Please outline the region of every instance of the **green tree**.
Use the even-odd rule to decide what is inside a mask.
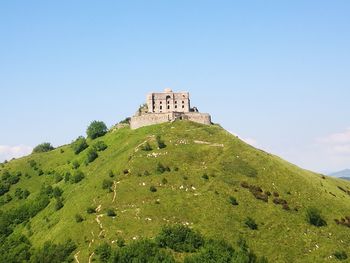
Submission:
[[[46,142],[45,142],[43,143],[42,143],[38,145],[33,149],[33,153],[37,153],[46,152],[53,150],[54,148],[50,143]]]
[[[112,252],[111,246],[107,243],[106,242],[102,244],[95,249],[95,253],[99,258],[100,262],[104,262],[102,263],[108,262],[111,256]]]
[[[204,240],[201,234],[185,226],[181,225],[177,225],[173,226],[164,226],[160,233],[156,238],[156,241],[160,247],[168,247],[178,252],[194,252],[204,244]]]
[[[80,136],[73,142],[71,147],[72,147],[74,153],[77,154],[78,154],[88,147],[88,145],[85,138],[82,136]]]
[[[86,133],[89,138],[94,139],[102,136],[106,134],[107,132],[107,127],[104,122],[94,120],[96,121],[91,122],[87,129]]]

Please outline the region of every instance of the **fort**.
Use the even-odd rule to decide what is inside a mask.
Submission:
[[[191,108],[190,101],[190,97],[188,92],[174,92],[170,89],[165,89],[164,92],[152,93],[148,94],[146,99],[146,103],[140,107],[136,114],[132,117],[130,121],[130,125],[132,129],[136,129],[145,126],[167,122],[171,122],[177,120],[187,120],[203,124],[210,125],[211,123],[211,116],[206,113],[200,113],[196,107]]]

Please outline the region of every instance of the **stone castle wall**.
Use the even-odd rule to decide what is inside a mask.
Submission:
[[[178,113],[172,112],[170,113],[150,113],[139,116],[135,116],[131,118],[130,125],[131,129],[135,129],[146,126],[157,124],[174,121],[177,120],[187,120],[207,125],[211,125],[211,118],[209,114],[203,113],[194,112],[182,113]]]

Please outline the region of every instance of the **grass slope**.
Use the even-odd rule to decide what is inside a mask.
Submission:
[[[114,129],[102,137],[88,142],[91,148],[96,141],[104,141],[109,148],[99,153],[99,157],[87,166],[84,162],[88,148],[76,156],[69,145],[63,146],[50,152],[34,154],[5,164],[0,171],[0,175],[5,169],[12,173],[21,171],[22,175],[20,181],[9,190],[13,200],[1,206],[1,210],[5,211],[33,199],[43,184],[58,186],[63,190],[64,207],[55,212],[53,199],[47,207],[33,218],[27,225],[21,224],[15,228],[15,233],[23,233],[28,237],[34,246],[38,247],[48,240],[59,242],[72,238],[78,245],[76,252],[80,262],[87,262],[97,245],[105,241],[113,243],[121,237],[128,243],[136,239],[155,236],[163,225],[177,223],[188,225],[200,231],[207,237],[222,238],[235,245],[240,236],[245,238],[254,252],[260,256],[264,255],[272,262],[337,262],[332,255],[336,251],[342,250],[350,254],[350,228],[335,223],[334,219],[338,219],[350,215],[350,195],[346,193],[350,188],[350,184],[346,181],[317,174],[301,169],[275,156],[254,148],[248,145],[218,126],[206,126],[184,121],[180,121],[132,130],[128,128]],[[261,187],[265,191],[275,192],[288,202],[289,211],[273,203],[273,195],[269,197],[268,202],[256,199],[248,189],[241,186],[242,182]],[[68,171],[74,173],[72,166],[73,160],[81,163],[80,169],[86,177],[76,185],[62,181],[55,183],[55,174],[64,175]],[[326,227],[315,227],[306,222],[306,210],[310,207],[318,208],[327,222]],[[27,200],[17,200],[14,192],[17,187],[29,190],[31,194]],[[247,217],[254,218],[258,226],[258,230],[252,230],[245,226],[244,222]],[[34,160],[45,173],[41,176],[28,164],[29,160]],[[104,179],[114,180],[111,192],[101,187]],[[157,149],[156,137],[158,134],[168,147]],[[172,170],[162,173],[156,170],[159,162]],[[149,151],[140,150],[145,142],[149,142],[153,150]],[[113,209],[118,216],[112,218],[106,215],[107,209]],[[88,207],[98,208],[98,212],[94,214],[85,213]],[[77,213],[83,216],[84,221],[78,224],[74,218]],[[230,205],[229,196],[235,197],[238,202],[237,206]],[[157,188],[156,192],[149,191],[151,186]],[[108,177],[111,170],[116,177]],[[175,256],[180,260],[184,257],[179,254]]]

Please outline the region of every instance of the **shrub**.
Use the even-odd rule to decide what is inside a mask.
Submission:
[[[72,168],[75,169],[79,168],[80,166],[79,162],[75,160],[75,161],[72,162]]]
[[[54,148],[50,143],[46,142],[40,144],[35,147],[34,146],[33,153],[37,153],[46,152],[53,150]]]
[[[122,238],[120,236],[117,240],[117,243],[118,247],[124,247],[125,245],[125,240]]]
[[[58,198],[56,199],[55,210],[57,211],[61,209],[64,205],[62,199],[63,198]]]
[[[109,177],[113,178],[115,175],[113,171],[111,169],[108,173]]]
[[[337,251],[333,254],[336,259],[341,260],[346,260],[348,257],[345,251]]]
[[[70,262],[69,258],[71,254],[77,247],[73,241],[69,240],[62,244],[55,244],[50,241],[44,243],[43,247],[40,248],[33,251],[33,253],[30,262],[45,263],[43,262],[57,263],[66,262]]]
[[[87,153],[86,160],[85,159],[85,164],[87,164],[93,162],[98,156],[98,155],[95,149],[89,149]]]
[[[100,262],[104,262],[102,263],[108,262],[112,254],[112,250],[110,245],[106,242],[98,246],[95,250],[96,255],[99,257]]]
[[[209,178],[209,177],[206,173],[202,175],[202,178],[206,180],[210,179]]]
[[[89,138],[94,139],[102,136],[106,134],[107,132],[107,127],[104,122],[100,121],[95,121],[91,122],[87,129],[86,133]]]
[[[146,169],[143,174],[145,176],[149,176],[150,174]]]
[[[72,147],[74,153],[77,154],[78,154],[87,148],[88,148],[88,145],[85,138],[82,136],[80,136],[73,142],[71,147]]]
[[[204,246],[199,252],[192,255],[189,255],[185,257],[184,263],[204,263],[208,262],[212,263],[221,262],[219,263],[239,262],[243,262],[241,261],[233,261],[232,258],[233,257],[235,252],[232,246],[226,242],[222,240],[215,240],[209,239],[211,240],[206,241]]]
[[[102,183],[102,188],[104,189],[108,189],[112,187],[113,185],[113,181],[106,179],[104,179]]]
[[[84,177],[84,173],[79,170],[78,169],[72,177],[71,177],[70,181],[73,183],[79,183],[83,178],[84,180],[85,175]]]
[[[320,211],[318,209],[311,207],[313,208],[308,208],[307,210],[306,217],[307,215],[307,220],[310,224],[315,226],[318,227],[326,226],[327,225],[326,221],[322,218]]]
[[[57,198],[62,196],[63,190],[58,187],[54,187],[53,190],[52,194],[53,192],[53,197]]]
[[[108,217],[109,216],[112,217],[116,216],[116,214],[114,210],[112,209],[108,209],[106,213]]]
[[[151,186],[150,189],[151,192],[157,192],[157,188],[155,186]]]
[[[156,241],[160,247],[168,247],[178,252],[194,252],[204,244],[204,240],[200,233],[196,232],[188,227],[181,225],[177,225],[173,226],[167,226],[162,229],[160,233],[156,238]]]
[[[78,223],[82,222],[84,220],[82,216],[80,214],[76,214],[75,217],[75,221]]]
[[[166,170],[165,166],[163,164],[159,163],[157,165],[157,172],[162,173],[164,173]]]
[[[10,184],[6,183],[0,183],[0,196],[1,196],[8,192],[10,188]]]
[[[96,151],[105,151],[103,150],[107,149],[108,146],[102,141],[99,141],[95,143],[94,146],[93,146]]]
[[[30,192],[26,189],[22,190],[21,188],[17,188],[15,191],[15,196],[19,199],[26,199],[30,194]]]
[[[65,177],[64,175],[64,180],[66,183],[70,181],[71,180],[71,176],[70,172],[66,172]]]
[[[86,210],[88,214],[96,213],[96,209],[92,207],[88,207]]]
[[[37,164],[35,160],[29,160],[28,162],[31,168],[35,168],[33,167],[37,166]]]
[[[244,222],[246,226],[253,230],[257,230],[258,228],[258,226],[254,219],[250,217],[248,217],[244,220],[246,221]]]
[[[166,178],[163,178],[162,180],[162,184],[167,184],[168,182]]]
[[[63,178],[62,175],[58,174],[56,174],[55,177],[55,183],[56,183],[60,182]]]
[[[233,205],[235,206],[239,204],[238,203],[235,197],[231,196],[229,198],[229,202]]]
[[[39,177],[40,176],[44,174],[44,173],[42,169],[39,169],[37,172]]]
[[[129,245],[122,247],[115,251],[110,261],[111,262],[143,262],[153,262],[176,263],[173,257],[171,254],[161,250],[155,243],[150,240],[147,239],[133,242]]]
[[[146,142],[146,143],[142,145],[141,149],[144,151],[152,151],[152,148],[148,142]]]
[[[156,137],[157,144],[159,149],[162,149],[166,147],[166,145],[159,135]]]

